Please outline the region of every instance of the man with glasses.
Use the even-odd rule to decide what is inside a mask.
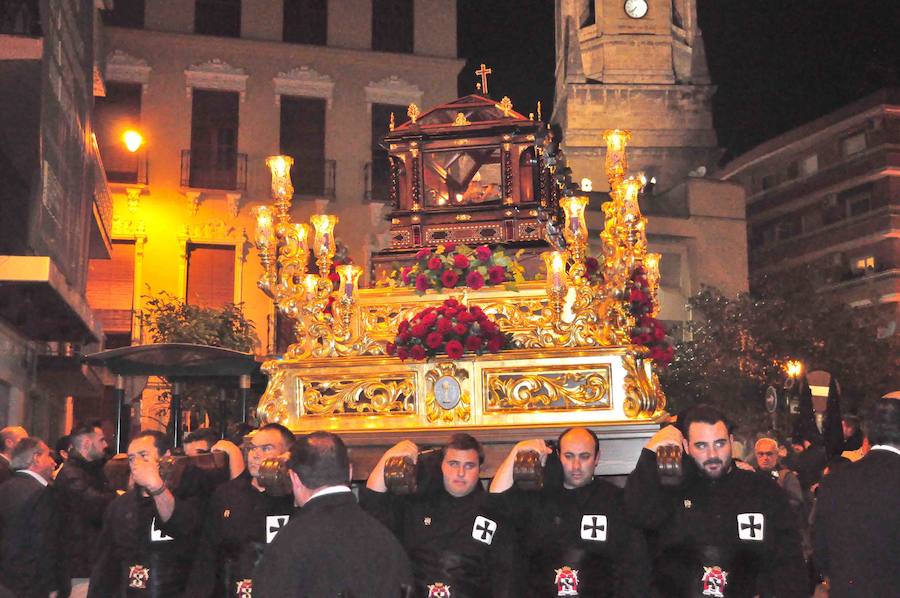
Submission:
[[[185,595],[200,598],[225,596],[238,597],[251,595],[253,583],[253,570],[264,549],[288,521],[294,510],[292,494],[277,496],[266,490],[259,482],[260,466],[264,460],[276,457],[289,450],[294,442],[294,435],[285,427],[275,422],[262,427],[253,435],[248,448],[247,469],[236,478],[218,487],[211,497],[207,511],[207,516],[187,590]]]

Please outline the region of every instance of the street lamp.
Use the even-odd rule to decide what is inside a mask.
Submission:
[[[136,153],[140,149],[143,144],[144,140],[143,136],[137,131],[133,129],[128,129],[123,134],[122,138],[128,151],[132,153]]]

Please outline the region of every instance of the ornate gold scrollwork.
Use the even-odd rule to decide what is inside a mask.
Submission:
[[[414,374],[397,379],[322,381],[314,381],[308,382],[303,394],[303,402],[306,413],[313,415],[354,414],[396,415],[415,413],[415,385]]]
[[[425,374],[426,388],[425,408],[427,421],[432,424],[439,421],[446,422],[468,422],[471,414],[471,399],[468,391],[463,382],[469,378],[469,373],[464,369],[458,368],[452,361],[438,364]]]
[[[487,411],[495,411],[535,409],[540,410],[566,409],[576,407],[610,408],[611,407],[609,389],[609,371],[605,369],[575,372],[543,373],[538,375],[506,374],[487,374]]]
[[[623,407],[626,416],[632,419],[655,416],[664,410],[666,403],[665,395],[662,391],[658,378],[654,372],[649,377],[643,361],[631,355],[627,355],[621,360],[626,371],[625,384],[625,398]]]
[[[287,376],[287,371],[278,367],[278,362],[273,360],[263,363],[262,370],[270,377],[266,390],[260,399],[257,408],[257,417],[262,421],[269,423],[280,423],[286,426],[290,421],[290,407],[284,387]]]

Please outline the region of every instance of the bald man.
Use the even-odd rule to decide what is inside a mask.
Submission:
[[[798,513],[802,512],[804,501],[803,491],[796,473],[782,465],[779,452],[780,448],[778,443],[774,438],[765,437],[758,439],[754,447],[758,470],[774,478],[778,484],[786,493],[792,508]]]
[[[625,521],[622,489],[594,475],[600,457],[598,436],[588,428],[577,427],[563,431],[558,440],[559,453],[553,453],[543,440],[528,440],[518,443],[498,469],[490,487],[490,493],[498,493],[509,517],[515,523],[522,554],[519,568],[523,586],[523,596],[580,596],[586,598],[648,596],[649,560],[642,534]],[[524,492],[513,485],[513,470],[517,453],[530,450],[538,452],[544,459],[558,460],[562,470],[562,480],[545,478],[545,487],[539,492]]]
[[[13,450],[20,440],[28,437],[28,433],[23,427],[17,426],[11,426],[0,429],[0,484],[11,477],[13,471],[10,464]]]

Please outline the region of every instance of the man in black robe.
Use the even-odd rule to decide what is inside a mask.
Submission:
[[[479,480],[484,456],[483,446],[469,434],[456,434],[441,451],[441,484],[421,487],[414,496],[398,496],[387,492],[384,477],[385,462],[393,456],[405,456],[416,462],[419,448],[411,441],[404,441],[387,451],[370,474],[361,498],[362,506],[391,529],[402,543],[412,562],[415,581],[415,597],[439,596],[444,587],[453,598],[514,597],[512,571],[513,529],[498,512]]]
[[[669,426],[662,429],[648,442],[626,484],[625,495],[626,512],[633,523],[653,535],[653,596],[678,597],[748,598],[753,597],[808,598],[806,575],[796,523],[785,495],[771,478],[737,468],[732,461],[732,438],[729,424],[721,412],[711,406],[697,405],[679,418],[679,427]],[[661,483],[655,450],[662,445],[681,446],[684,451],[682,481],[670,485]]]
[[[25,428],[18,426],[8,426],[0,430],[0,483],[10,478],[13,473],[13,469],[10,464],[12,452],[15,447],[21,439],[29,437]]]
[[[218,487],[210,499],[203,533],[201,537],[186,594],[194,598],[226,597],[244,597],[251,595],[253,584],[253,571],[266,545],[272,542],[278,532],[288,521],[294,510],[293,494],[274,495],[262,487],[258,480],[260,466],[263,460],[276,457],[289,450],[294,441],[294,435],[282,425],[273,422],[260,428],[250,442],[246,470],[238,477]]]
[[[555,596],[626,597],[646,595],[647,563],[646,549],[642,535],[625,521],[621,489],[594,475],[599,459],[599,440],[594,432],[585,428],[572,428],[563,432],[558,441],[559,455],[550,457],[552,452],[542,440],[529,440],[518,443],[498,469],[489,490],[501,494],[519,532],[519,545],[524,553],[521,568],[525,583],[523,596],[539,598]],[[562,479],[548,475],[541,491],[525,492],[513,485],[513,471],[517,453],[530,450],[546,458],[545,471],[561,463]]]
[[[24,438],[18,442],[11,455],[12,477],[0,485],[0,585],[19,598],[45,598],[53,592],[60,598],[68,597],[70,588],[70,582],[59,540],[61,524],[53,488],[48,486],[55,464],[47,445],[38,438]]]
[[[106,511],[98,543],[99,551],[90,579],[89,598],[134,598],[138,597],[163,598],[176,598],[182,596],[193,557],[201,513],[195,499],[177,498],[160,477],[159,460],[169,452],[169,437],[157,431],[143,431],[129,443],[128,456],[134,487],[112,501]]]
[[[351,474],[347,449],[339,436],[325,432],[316,432],[299,438],[291,449],[288,464],[295,502],[302,508],[267,547],[254,575],[253,598],[276,598],[291,597],[316,598],[394,598],[405,596],[412,583],[410,564],[405,552],[389,530],[361,509],[348,486]]]

